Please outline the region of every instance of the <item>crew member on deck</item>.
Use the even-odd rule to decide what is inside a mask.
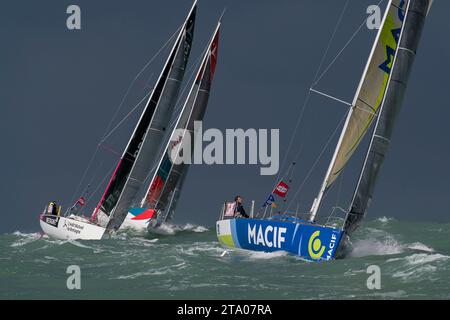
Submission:
[[[249,217],[246,213],[242,204],[242,200],[241,196],[236,196],[235,199],[236,206],[235,207],[235,217],[238,218],[238,217],[245,218],[249,218]]]
[[[52,203],[51,201],[47,208],[47,214],[52,215],[56,215],[54,216],[58,215],[58,210],[56,201],[52,201]]]

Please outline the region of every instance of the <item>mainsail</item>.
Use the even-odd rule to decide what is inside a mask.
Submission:
[[[190,90],[188,97],[178,118],[171,137],[165,149],[149,187],[147,192],[141,203],[141,207],[150,207],[160,211],[164,211],[164,220],[170,218],[173,213],[185,177],[190,164],[173,162],[174,153],[177,156],[181,146],[186,143],[185,136],[190,135],[191,139],[187,139],[191,142],[195,141],[197,134],[194,130],[194,121],[201,121],[205,114],[217,61],[220,20],[211,39],[195,80]],[[192,151],[194,146],[192,142],[189,147]]]
[[[397,10],[397,15],[403,19],[403,29],[399,37],[399,44],[397,52],[392,65],[388,86],[372,137],[348,214],[345,221],[344,229],[348,234],[355,230],[364,216],[366,211],[370,204],[379,171],[389,146],[396,117],[400,109],[406,88],[409,76],[416,53],[422,31],[428,11],[431,6],[431,1],[427,0],[410,0],[409,2],[403,1],[400,2]]]
[[[331,186],[342,171],[364,137],[376,117],[384,99],[393,62],[398,48],[398,44],[404,20],[404,8],[406,8],[408,2],[404,0],[391,0],[388,4],[381,27],[378,33],[360,82],[337,145],[320,191],[311,209],[311,215],[310,220],[314,220],[324,194]]]
[[[110,217],[107,229],[117,229],[123,221],[134,197],[150,169],[164,134],[165,129],[168,124],[179,93],[180,85],[184,75],[192,44],[196,11],[196,3],[195,1],[179,33],[169,56],[140,118],[103,195],[93,215],[94,221],[99,211]]]

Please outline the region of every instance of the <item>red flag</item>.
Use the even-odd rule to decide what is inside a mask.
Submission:
[[[279,196],[283,198],[285,197],[287,193],[289,188],[287,184],[282,181],[279,182],[279,183],[273,191],[273,193],[278,195]]]
[[[76,204],[80,204],[82,206],[86,205],[85,204],[85,199],[84,197],[80,197],[76,202]]]

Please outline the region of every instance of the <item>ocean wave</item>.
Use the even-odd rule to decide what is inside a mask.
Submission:
[[[218,243],[214,242],[211,243],[207,242],[196,242],[191,245],[187,248],[185,248],[185,245],[181,245],[178,249],[179,252],[190,256],[197,256],[203,253],[212,254],[210,255],[216,256],[223,253],[224,249]]]
[[[429,252],[428,253],[434,252],[434,249],[420,242],[407,243],[403,243],[397,239],[394,235],[385,230],[371,227],[366,227],[360,234],[359,239],[354,240],[349,256],[354,257],[360,257],[376,255],[376,256],[383,255],[391,255],[400,254],[409,251]],[[385,218],[389,220],[394,220],[391,218]],[[378,219],[382,219],[385,221],[382,217]]]
[[[134,279],[142,277],[151,276],[159,276],[164,275],[175,272],[175,271],[183,269],[186,267],[186,262],[182,262],[174,265],[166,266],[160,268],[150,269],[146,271],[143,271],[134,273],[127,275],[121,275],[117,277],[116,277],[112,279],[121,280],[127,280]]]
[[[380,222],[384,224],[386,224],[395,220],[394,218],[390,217],[383,216],[383,217],[378,218],[374,221]]]
[[[397,241],[394,237],[389,236],[382,240],[374,238],[365,239],[356,241],[353,245],[352,249],[349,254],[350,257],[361,257],[375,255],[389,255],[398,254],[404,252],[405,247]]]
[[[415,254],[408,256],[404,258],[409,265],[421,265],[430,263],[434,262],[447,261],[450,257],[442,254],[437,253],[433,254],[428,254],[423,253],[419,254]]]
[[[389,265],[395,263],[391,272],[393,278],[397,278],[404,281],[409,281],[414,280],[414,281],[427,279],[429,280],[433,280],[433,275],[439,270],[448,268],[447,262],[450,258],[449,256],[437,253],[416,253],[414,254],[399,258],[390,259],[386,261]]]
[[[154,247],[155,245],[159,240],[158,238],[151,239],[141,238],[132,238],[127,241],[133,245],[135,245],[141,247]]]
[[[428,252],[432,252],[436,251],[434,249],[427,246],[426,245],[419,242],[415,242],[415,243],[410,244],[406,246],[408,249],[420,251]]]
[[[38,240],[42,238],[42,234],[40,233],[23,233],[19,231],[16,231],[12,234],[15,236],[19,238],[19,239],[13,242],[10,246],[13,247],[20,247]]]
[[[267,252],[259,251],[248,251],[247,254],[249,259],[254,260],[260,260],[275,259],[279,259],[277,258],[288,256],[288,252],[284,251]]]
[[[192,224],[188,223],[183,225],[177,225],[169,223],[163,223],[157,228],[148,230],[152,233],[164,235],[174,235],[179,232],[183,232],[186,231],[191,232],[200,233],[208,231],[207,227]]]

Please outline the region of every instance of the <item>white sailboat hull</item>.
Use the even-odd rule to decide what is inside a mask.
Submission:
[[[94,224],[85,219],[77,217],[62,217],[51,215],[41,215],[40,220],[40,225],[44,233],[53,238],[65,240],[101,240],[106,230],[105,228]]]

